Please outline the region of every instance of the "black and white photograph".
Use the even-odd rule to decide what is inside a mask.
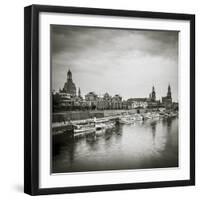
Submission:
[[[61,25],[52,24],[50,28],[51,78],[51,173],[93,172],[98,171],[133,170],[151,170],[161,168],[179,168],[179,80],[178,74],[179,66],[179,31],[113,28]]]
[[[32,5],[25,8],[24,39],[24,120],[24,192],[31,195],[89,192],[185,186],[194,185],[195,181],[195,14],[156,12],[78,7],[38,5]]]

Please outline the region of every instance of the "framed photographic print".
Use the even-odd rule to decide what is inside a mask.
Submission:
[[[24,122],[25,126],[24,139],[24,192],[32,195],[117,190],[195,185],[195,16],[190,14],[182,14],[103,9],[33,5],[25,8],[25,109]]]

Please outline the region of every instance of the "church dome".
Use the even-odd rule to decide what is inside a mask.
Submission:
[[[74,95],[76,95],[76,88],[75,84],[71,81],[67,81],[64,86],[63,90],[67,93]]]
[[[67,74],[67,82],[65,82],[63,89],[64,92],[73,95],[71,96],[76,96],[76,87],[72,79],[72,74],[70,70],[69,70]]]

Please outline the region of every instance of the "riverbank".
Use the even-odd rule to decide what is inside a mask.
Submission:
[[[112,113],[114,114],[106,117],[99,118],[95,118],[97,117],[78,120],[72,120],[57,122],[52,123],[52,129],[53,135],[57,135],[65,133],[65,134],[69,134],[71,136],[76,136],[76,133],[85,134],[88,132],[94,132],[94,128],[95,129],[95,131],[97,126],[103,129],[106,129],[106,127],[110,127],[110,123],[119,124],[132,124],[136,122],[137,121],[143,121],[151,119],[155,119],[172,118],[178,116],[178,112],[151,112],[139,113],[129,112],[125,111],[127,112],[116,113]]]
[[[52,121],[53,123],[58,122],[62,122],[70,120],[82,120],[96,117],[97,118],[109,117],[110,116],[120,115],[124,113],[129,112],[130,114],[134,114],[138,112],[138,109],[132,109],[130,110],[98,110],[80,111],[68,111],[53,113],[52,117]],[[139,109],[139,112],[142,113],[146,112],[148,110],[146,109]]]

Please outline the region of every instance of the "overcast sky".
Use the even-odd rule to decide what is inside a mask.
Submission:
[[[153,85],[155,86],[157,100],[166,95],[169,82],[172,89],[172,94],[173,100],[177,101],[178,91],[178,32],[154,31],[118,29],[95,28],[87,27],[58,26],[52,25],[51,30],[52,74],[52,86],[54,90],[58,91],[58,89],[63,87],[67,77],[67,70],[71,70],[74,82],[77,88],[80,87],[83,96],[90,91],[94,91],[98,94],[101,95],[107,92],[111,95],[120,94],[125,99],[132,97],[148,97]]]

